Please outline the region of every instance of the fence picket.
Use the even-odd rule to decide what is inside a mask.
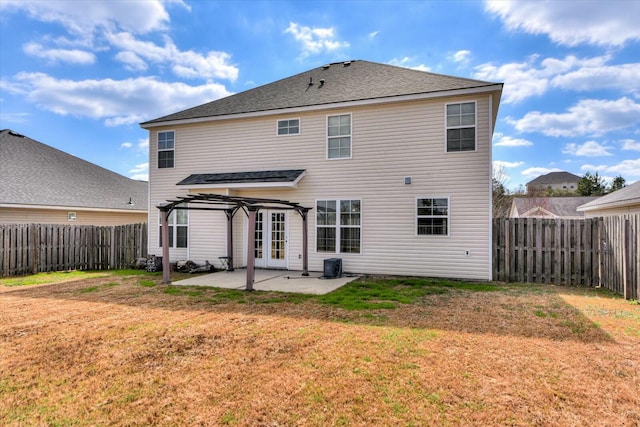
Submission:
[[[628,214],[623,216],[586,219],[581,220],[561,219],[550,220],[539,218],[532,219],[508,218],[494,219],[493,238],[494,252],[493,263],[494,279],[508,282],[531,281],[548,284],[552,283],[579,286],[600,286],[622,295],[629,299],[638,299],[640,292],[640,214]]]
[[[10,224],[0,225],[0,277],[6,277],[62,270],[118,269],[129,267],[137,258],[146,256],[147,244],[147,223],[108,227],[40,224]]]

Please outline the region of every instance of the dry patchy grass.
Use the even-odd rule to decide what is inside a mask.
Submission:
[[[442,292],[425,292],[409,303],[397,303],[395,309],[346,310],[317,298],[265,293],[226,292],[199,288],[177,289],[160,284],[159,276],[114,276],[46,286],[0,287],[0,420],[6,425],[144,425],[327,426],[401,425],[640,426],[640,306],[595,290],[527,285],[498,286],[493,293],[446,287]]]

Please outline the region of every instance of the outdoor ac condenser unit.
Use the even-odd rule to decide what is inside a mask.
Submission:
[[[324,267],[323,278],[336,278],[341,277],[342,273],[342,258],[331,258],[324,260]]]

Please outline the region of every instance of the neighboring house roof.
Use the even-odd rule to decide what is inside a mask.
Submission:
[[[598,198],[596,197],[518,197],[513,198],[510,217],[539,217],[562,218],[584,218],[583,214],[577,210],[579,206]]]
[[[475,89],[482,91],[492,90],[501,91],[503,84],[437,74],[389,65],[360,60],[356,60],[329,64],[268,84],[179,112],[142,123],[142,127],[146,128],[175,121],[192,120],[244,113],[253,113],[340,103],[416,95],[449,93],[453,94],[457,91],[469,91]],[[494,99],[494,111],[496,115],[499,99]]]
[[[631,206],[634,205],[640,205],[640,181],[629,185],[620,189],[590,202],[578,207],[578,211],[590,211],[598,209],[606,209]]]
[[[261,171],[249,172],[225,173],[193,174],[177,183],[177,185],[204,185],[231,184],[271,183],[284,183],[293,185],[301,179],[305,171],[304,169],[297,169],[295,170]]]
[[[562,172],[551,172],[547,174],[539,176],[526,184],[528,186],[541,186],[557,184],[561,184],[567,182],[575,182],[580,181],[581,177],[568,172],[560,171]]]
[[[127,211],[148,211],[148,186],[147,182],[133,180],[71,155],[5,128],[0,133],[0,205],[20,205],[38,207],[66,207],[104,209],[115,209]]]

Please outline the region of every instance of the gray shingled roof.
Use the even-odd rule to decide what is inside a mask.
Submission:
[[[0,131],[0,204],[12,204],[46,206],[57,206],[131,210],[148,210],[148,183],[133,180],[14,132],[7,129]],[[130,197],[134,206],[127,205]]]
[[[559,217],[568,218],[581,218],[585,215],[577,211],[577,207],[599,198],[597,197],[516,197],[513,202],[520,216],[531,210],[539,207],[546,210]]]
[[[495,86],[497,83],[443,75],[361,60],[355,60],[326,65],[271,83],[189,109],[142,123],[143,128],[146,124],[244,113],[248,113],[373,99]]]
[[[539,176],[526,184],[527,186],[532,185],[538,186],[545,185],[557,184],[561,184],[565,182],[580,181],[581,177],[568,172],[561,171],[563,172],[551,172],[547,174]]]
[[[177,185],[217,184],[230,184],[253,183],[280,183],[287,182],[291,183],[295,181],[306,171],[303,168],[298,170],[261,171],[249,172],[223,173],[193,174],[177,183]]]
[[[603,209],[628,206],[636,205],[640,205],[640,180],[623,188],[596,199],[579,207],[579,211],[587,211],[597,209]]]

